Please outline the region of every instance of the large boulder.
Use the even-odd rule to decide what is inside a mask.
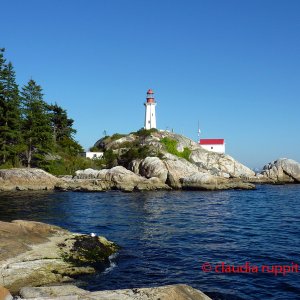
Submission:
[[[119,189],[124,191],[145,190],[170,189],[167,185],[156,177],[150,178],[149,179],[136,174],[129,170],[121,166],[117,166],[110,169],[104,169],[98,171],[90,169],[76,171],[76,175],[74,178],[75,180],[80,179],[93,179],[92,183],[95,184],[95,179],[96,182],[110,184],[110,188],[115,189]]]
[[[109,256],[118,250],[118,246],[102,237],[72,233],[59,227],[38,222],[17,220],[12,222],[0,222],[0,273],[2,277],[4,285],[13,293],[18,292],[21,287],[27,286],[38,286],[51,283],[63,282],[81,274],[89,274],[95,272],[96,269],[103,269],[109,265]]]
[[[63,178],[60,182],[56,184],[55,188],[56,190],[65,191],[70,191],[89,192],[99,192],[111,190],[115,186],[112,182],[94,179],[76,179]]]
[[[156,157],[148,157],[139,162],[139,173],[142,175],[152,177],[156,177],[170,186],[175,189],[192,189],[205,190],[228,189],[236,188],[243,189],[252,189],[256,186],[252,184],[246,183],[239,179],[233,180],[220,176],[213,175],[208,171],[200,168],[185,159],[176,156],[168,153],[166,153],[162,160]]]
[[[134,172],[139,174],[147,178],[156,177],[160,179],[163,183],[165,183],[167,179],[168,171],[164,162],[157,157],[146,157],[145,159],[141,160],[134,160],[130,165],[131,168]]]
[[[14,168],[12,169],[4,169],[0,170],[0,191],[21,190],[43,190],[54,189],[55,185],[59,180],[58,178],[48,173],[43,170],[34,168]]]
[[[84,290],[72,285],[57,286],[39,287],[31,288],[33,287],[26,287],[21,289],[20,294],[22,298],[20,299],[38,299],[43,300],[50,299],[71,300],[69,299],[103,300],[114,300],[118,299],[127,300],[151,300],[155,299],[166,300],[212,300],[209,297],[200,291],[193,288],[187,285],[181,284],[171,285],[158,287],[126,289],[120,290],[108,290],[92,292]]]
[[[283,158],[278,159],[278,160],[271,162],[263,167],[263,172],[262,170],[261,174],[276,182],[300,182],[300,163],[297,162],[291,159]]]
[[[203,173],[199,172],[190,176],[182,178],[181,181],[182,189],[191,190],[215,190],[238,189],[255,189],[255,185],[251,183],[245,182],[239,179],[230,179],[214,176],[208,173]]]
[[[214,175],[218,175],[223,177],[227,177],[227,175],[234,178],[249,178],[255,176],[255,172],[250,169],[237,161],[228,155],[207,151],[203,149],[196,149],[192,151],[190,157],[190,161],[195,164],[201,168],[206,169]]]
[[[199,168],[195,165],[186,160],[187,159],[177,157],[177,156],[167,153],[166,153],[164,157],[164,162],[166,167],[168,171],[167,182],[171,187],[177,189],[182,187],[181,183],[181,179],[196,173],[199,171]]]

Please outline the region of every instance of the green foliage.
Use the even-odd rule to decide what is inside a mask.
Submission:
[[[137,140],[133,141],[126,141],[122,143],[121,142],[118,146],[119,150],[121,148],[134,148],[134,147],[136,148],[140,146],[140,142]]]
[[[184,151],[180,152],[177,149],[177,141],[173,139],[166,137],[162,139],[161,138],[161,142],[164,146],[165,145],[167,152],[171,153],[172,154],[185,159],[189,161],[189,156],[190,158],[191,150],[185,146]]]
[[[112,142],[117,140],[127,135],[123,134],[116,133],[111,136],[107,136],[107,135],[102,138],[101,139],[97,144],[97,146],[94,146],[93,148],[94,150],[92,151],[105,151],[107,149],[107,145]],[[109,148],[111,148],[110,146]]]
[[[114,141],[119,139],[127,135],[123,134],[116,133],[111,136],[110,137],[110,141]]]
[[[43,100],[42,88],[34,80],[30,80],[22,89],[21,94],[16,83],[15,72],[11,63],[6,63],[4,56],[4,49],[0,49],[0,168],[21,167],[25,165],[28,166],[40,167],[51,171],[56,174],[69,174],[76,168],[90,166],[91,162],[78,156],[83,150],[77,141],[75,141],[73,136],[76,132],[73,128],[74,121],[68,117],[66,111],[55,103],[50,105]],[[63,159],[50,161],[45,157],[56,156],[57,153]]]
[[[90,147],[89,151],[94,152],[98,152],[99,151],[98,147],[94,146]]]
[[[12,163],[9,161],[5,162],[5,163],[0,165],[0,169],[9,169],[14,167]]]
[[[74,175],[75,171],[90,168],[98,170],[102,169],[106,167],[105,162],[106,164],[105,160],[101,159],[90,159],[78,156],[69,156],[63,158],[59,160],[55,160],[44,162],[43,169],[52,174],[57,176],[60,175]]]
[[[26,147],[25,156],[26,160],[26,164],[29,168],[33,161],[36,165],[40,165],[37,163],[42,159],[43,155],[41,154],[51,151],[53,148],[53,132],[51,126],[51,117],[48,111],[48,107],[46,103],[43,99],[42,89],[41,86],[37,85],[35,81],[31,79],[26,86],[22,87],[21,98],[23,106],[23,120],[22,129],[24,137],[24,142]]]
[[[129,163],[134,160],[137,159],[143,159],[149,156],[153,156],[152,150],[151,150],[149,146],[135,146],[133,147],[132,147],[127,151],[123,154],[121,156],[119,160],[119,163],[124,166],[127,167],[128,167]]]
[[[72,140],[74,134],[76,133],[76,130],[72,128],[74,121],[74,120],[68,118],[66,110],[59,106],[55,103],[54,105],[52,104],[47,106],[50,115],[51,123],[51,128],[52,126],[54,140],[58,143],[63,140],[67,138]]]
[[[3,55],[5,49],[0,49],[0,163],[7,165],[13,164],[13,162],[18,160],[18,152],[23,149],[20,147],[21,141],[21,115],[19,93],[18,87],[16,83],[15,72],[11,63],[6,64],[6,61]]]
[[[134,132],[132,133],[140,137],[147,137],[151,135],[153,133],[158,132],[159,131],[155,128],[149,129],[149,130],[142,128],[136,132]]]
[[[118,155],[115,153],[114,153],[112,149],[108,149],[110,150],[105,151],[103,156],[103,160],[105,165],[107,168],[111,168],[117,166],[118,164]]]

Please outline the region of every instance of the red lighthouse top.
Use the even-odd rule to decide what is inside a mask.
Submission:
[[[150,88],[147,92],[147,94],[154,94],[153,90],[151,89]]]
[[[149,89],[147,92],[147,98],[146,96],[147,103],[155,103],[154,97],[154,93],[152,89]]]

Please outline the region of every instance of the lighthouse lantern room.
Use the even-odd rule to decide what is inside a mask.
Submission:
[[[144,103],[145,107],[145,121],[144,128],[147,129],[156,128],[156,116],[155,111],[156,103],[154,97],[154,93],[150,88],[147,92],[146,102]]]

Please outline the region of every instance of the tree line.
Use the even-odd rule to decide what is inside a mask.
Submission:
[[[35,80],[30,79],[27,84],[20,88],[16,82],[16,74],[12,63],[7,61],[4,55],[6,49],[0,49],[0,168],[19,167],[39,167],[51,171],[51,168],[61,168],[68,162],[76,167],[76,161],[79,152],[84,150],[74,138],[76,131],[73,127],[74,121],[68,117],[66,110],[61,107],[57,104],[48,104],[44,99],[43,91],[41,86],[37,84]]]

